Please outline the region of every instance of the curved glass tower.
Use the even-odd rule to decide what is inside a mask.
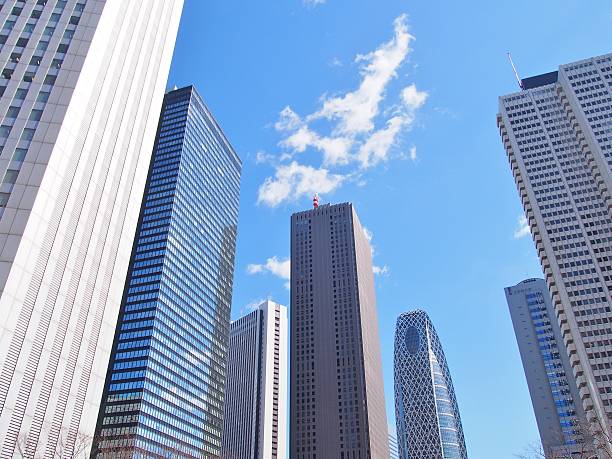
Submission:
[[[450,374],[439,338],[427,314],[419,310],[401,314],[396,324],[394,355],[395,399],[398,444],[400,459],[466,459],[467,455],[461,421]]]

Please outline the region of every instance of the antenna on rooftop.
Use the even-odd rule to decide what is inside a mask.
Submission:
[[[318,208],[319,204],[319,198],[318,193],[315,193],[314,197],[313,198],[313,208],[316,209]]]
[[[515,65],[512,59],[511,53],[507,51],[507,55],[511,65],[517,81],[521,90],[524,90],[524,86],[522,80],[519,75]]]

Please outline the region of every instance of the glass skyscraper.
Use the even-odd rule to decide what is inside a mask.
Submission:
[[[580,453],[584,448],[582,430],[586,423],[586,417],[580,402],[580,396],[563,341],[560,327],[556,319],[547,285],[545,279],[527,279],[514,286],[505,288],[505,292],[526,377],[543,448],[548,456],[560,457],[566,453]]]
[[[228,342],[239,197],[241,162],[194,88],[187,87],[167,93],[164,99],[153,156],[135,239],[101,405],[96,434],[97,457],[215,457],[220,455]]]
[[[399,459],[399,449],[397,440],[396,436],[390,433],[389,436],[389,443],[390,459]]]
[[[467,455],[461,421],[450,373],[440,341],[431,321],[426,313],[420,310],[400,314],[396,327],[394,351],[395,403],[399,454],[401,459],[466,459]]]
[[[152,151],[158,120],[184,0],[152,0],[147,2],[115,0],[0,0],[0,227],[0,439],[0,458],[12,458],[20,452],[26,457],[71,457],[91,448],[112,341]]]

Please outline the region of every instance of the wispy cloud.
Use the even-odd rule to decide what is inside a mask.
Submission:
[[[261,150],[256,153],[255,160],[256,164],[260,164],[271,163],[277,158],[274,155],[266,153],[265,151]]]
[[[514,233],[514,237],[515,239],[519,239],[529,235],[530,233],[530,229],[527,218],[523,215],[518,216],[518,223],[517,228]]]
[[[307,6],[311,7],[315,7],[322,4],[326,3],[326,0],[303,0],[303,3]]]
[[[374,275],[387,276],[390,274],[390,268],[386,264],[382,266],[374,265],[372,267]],[[363,227],[364,234],[370,245],[372,256],[374,259],[375,251],[373,240],[373,233],[367,227]]]
[[[278,166],[274,177],[268,177],[259,188],[258,203],[263,203],[273,207],[278,205],[287,199],[291,195],[295,199],[316,193],[330,193],[340,186],[346,177],[338,174],[331,174],[327,169],[308,166],[299,164],[295,160],[289,164]]]
[[[290,269],[290,258],[282,259],[275,256],[267,259],[264,264],[249,264],[246,271],[250,274],[254,274],[269,273],[285,281],[285,287],[289,289]]]
[[[414,37],[408,33],[406,15],[402,15],[395,20],[394,25],[395,35],[392,40],[382,45],[374,51],[363,55],[358,55],[354,61],[362,64],[361,71],[362,79],[358,89],[340,96],[324,99],[322,109],[309,116],[309,120],[325,118],[339,121],[334,130],[338,134],[353,134],[371,131],[374,127],[374,119],[379,113],[380,104],[384,97],[387,86],[391,80],[397,76],[397,70],[404,61],[410,49],[409,46]]]
[[[376,275],[385,276],[389,275],[390,270],[388,266],[386,265],[382,266],[373,265],[373,273]]]
[[[428,97],[427,92],[418,90],[414,83],[404,86],[392,101],[388,102],[389,83],[398,77],[398,70],[406,61],[411,50],[410,45],[414,38],[409,32],[406,15],[402,15],[394,20],[394,37],[371,52],[358,55],[355,60],[360,69],[361,80],[356,90],[333,96],[324,95],[321,100],[321,108],[303,117],[287,106],[281,112],[274,128],[282,137],[278,145],[284,150],[278,156],[275,174],[267,178],[259,188],[258,203],[274,207],[284,202],[317,192],[323,194],[332,192],[344,183],[354,178],[358,179],[368,169],[390,160],[395,147],[399,147],[401,134],[409,130],[415,121],[417,110],[424,105]],[[309,151],[319,153],[318,157],[305,153]],[[396,157],[407,157],[398,153]]]
[[[259,299],[255,299],[251,301],[242,307],[239,312],[239,316],[241,317],[257,309],[266,299],[265,298],[261,298]]]
[[[412,146],[410,149],[409,154],[409,156],[412,161],[416,161],[417,157],[417,150],[416,146]]]
[[[333,57],[329,63],[329,65],[332,67],[342,67],[343,65],[343,63],[341,59],[337,57]]]

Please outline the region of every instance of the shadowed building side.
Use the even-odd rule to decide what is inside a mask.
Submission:
[[[227,376],[224,412],[224,425],[221,458],[226,459],[285,459],[287,444],[286,434],[288,361],[287,360],[287,307],[267,300],[250,313],[232,322],[230,329]]]

